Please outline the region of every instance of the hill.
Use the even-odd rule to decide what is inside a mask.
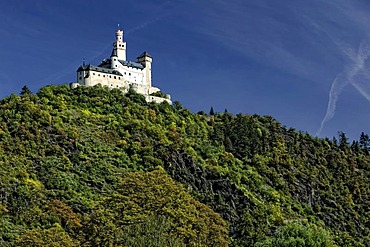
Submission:
[[[272,117],[266,116],[219,113],[215,115],[193,114],[177,101],[174,105],[149,103],[140,95],[130,92],[124,96],[119,90],[100,87],[79,87],[75,90],[64,85],[43,87],[34,95],[25,87],[20,96],[12,95],[0,101],[0,246],[366,246],[370,239],[370,209],[369,137],[364,134],[350,146],[344,133],[340,133],[339,140],[319,139],[293,129],[287,129]]]

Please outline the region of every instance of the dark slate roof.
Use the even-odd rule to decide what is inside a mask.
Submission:
[[[98,67],[106,68],[110,69],[111,67],[111,63],[110,59],[104,59]]]
[[[144,51],[141,55],[137,57],[138,59],[146,56],[152,58],[152,57],[148,52]]]
[[[111,54],[111,58],[113,56],[117,56],[116,50],[114,49],[113,49]]]
[[[84,71],[94,71],[106,73],[114,74],[122,76],[123,75],[119,72],[115,70],[107,68],[96,66],[90,65],[86,65],[84,66],[80,66],[77,71],[77,72]]]
[[[140,69],[144,69],[144,66],[142,64],[135,62],[130,61],[118,60],[122,65],[135,68]]]
[[[119,60],[118,61],[123,65],[129,67],[131,67],[139,69],[143,69],[146,67],[141,64],[136,62],[131,61]],[[111,59],[104,59],[100,65],[98,66],[100,67],[107,68],[111,68]]]

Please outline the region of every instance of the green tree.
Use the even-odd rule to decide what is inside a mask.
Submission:
[[[171,234],[171,222],[167,220],[164,216],[158,216],[154,217],[149,217],[148,219],[141,223],[126,226],[124,229],[124,242],[126,246],[135,247],[160,247],[164,246],[173,247],[185,247],[186,245],[179,239],[175,237]]]
[[[343,148],[348,148],[349,146],[348,139],[345,134],[345,133],[341,131],[340,133],[339,131],[339,144],[340,148],[345,149]]]
[[[124,239],[124,230],[126,226],[141,224],[147,221],[152,217],[165,217],[170,223],[170,232],[173,238],[178,239],[191,246],[228,246],[228,237],[227,224],[219,215],[215,213],[207,206],[198,202],[188,194],[181,184],[179,184],[171,179],[161,167],[151,172],[146,173],[142,172],[136,172],[130,173],[123,177],[119,186],[115,192],[106,199],[96,211],[91,214],[87,227],[86,235],[89,242],[93,245],[98,245],[102,239],[115,239],[110,242],[114,244],[121,243]],[[109,205],[109,208],[104,208],[104,205]],[[96,222],[104,222],[103,225]],[[111,236],[104,235],[109,233]]]
[[[362,132],[360,136],[359,142],[360,146],[366,154],[369,154],[370,143],[370,139],[368,135],[363,132]]]
[[[60,225],[56,224],[56,225],[48,229],[43,230],[37,229],[28,230],[23,233],[17,238],[16,242],[16,246],[21,247],[31,247],[29,246],[36,247],[75,247],[80,246],[78,241],[71,238],[63,229]]]
[[[211,107],[210,110],[209,115],[214,116],[212,115],[216,115],[215,114],[213,107]]]
[[[274,236],[263,241],[255,244],[256,247],[336,247],[329,233],[324,229],[314,224],[310,224],[304,225],[300,223],[291,223],[281,228],[276,232]]]
[[[23,96],[32,94],[32,93],[28,87],[27,86],[23,86],[21,90],[20,95]]]

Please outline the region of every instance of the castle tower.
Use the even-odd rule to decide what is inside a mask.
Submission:
[[[117,59],[126,61],[126,42],[124,41],[123,34],[123,30],[118,30],[120,29],[116,30],[116,39],[114,43],[113,44],[113,49],[111,57],[117,57]]]
[[[145,72],[146,84],[149,88],[152,87],[152,67],[151,69],[152,61],[152,57],[147,52],[143,52],[138,58],[137,56],[137,62],[141,64],[145,67]]]
[[[154,102],[158,103],[165,102],[172,104],[170,95],[160,93],[160,89],[152,86],[152,56],[145,52],[138,56],[136,62],[127,60],[126,55],[126,43],[124,40],[124,32],[118,28],[115,33],[116,38],[113,44],[113,49],[109,59],[104,59],[98,66],[90,65],[85,65],[85,61],[77,70],[77,82],[71,85],[73,88],[79,85],[88,86],[92,86],[100,84],[109,88],[116,88],[122,90],[125,94],[130,88],[145,96],[145,100],[148,102]]]

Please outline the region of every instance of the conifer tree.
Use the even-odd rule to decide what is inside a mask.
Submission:
[[[25,85],[25,86],[22,87],[20,94],[21,96],[28,95],[32,94],[32,93],[29,88]]]
[[[211,115],[215,115],[215,113],[213,107],[211,107],[210,110],[209,114]]]

